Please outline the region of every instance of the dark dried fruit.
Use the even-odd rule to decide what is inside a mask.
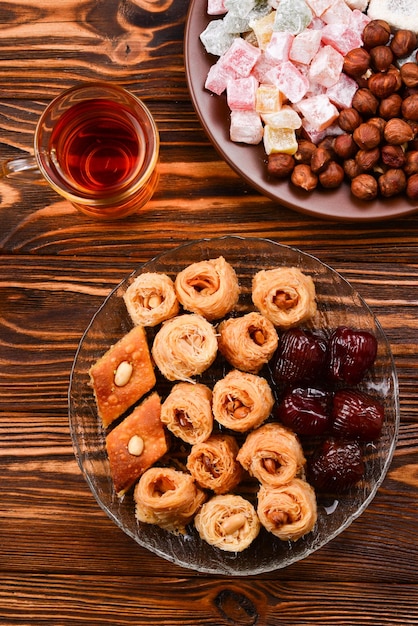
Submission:
[[[272,375],[276,383],[291,386],[297,383],[306,382],[311,382],[319,380],[325,366],[327,350],[327,345],[325,340],[307,331],[297,328],[286,331],[280,336],[277,349],[273,361]]]
[[[309,462],[308,471],[308,480],[317,491],[326,492],[339,493],[346,491],[360,480],[364,472],[364,464],[362,452],[358,441],[338,441],[330,437],[324,442],[322,446]]]
[[[322,390],[311,388],[302,388],[298,387],[286,394],[280,403],[277,410],[277,416],[282,423],[300,435],[320,435],[325,432],[328,427],[330,419],[328,407],[329,399],[329,394]]]
[[[332,430],[333,434],[339,437],[347,439],[358,439],[362,441],[371,441],[378,438],[382,429],[384,417],[384,407],[378,400],[363,392],[351,389],[343,389],[336,392],[333,399],[331,415],[332,421]]]
[[[350,385],[354,385],[360,382],[368,369],[372,366],[375,360],[377,352],[377,341],[374,335],[367,331],[351,329],[345,326],[340,326],[333,333],[329,341],[328,364],[328,372],[330,379],[334,382],[342,382]]]

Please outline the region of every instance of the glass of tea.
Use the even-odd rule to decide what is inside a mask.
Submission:
[[[155,122],[147,107],[135,96],[118,86],[104,82],[95,82],[75,86],[64,92],[49,104],[38,121],[34,139],[34,157],[19,159],[3,164],[3,176],[22,173],[24,178],[43,179],[57,192],[85,214],[102,219],[115,219],[124,217],[137,211],[149,201],[155,190],[158,180],[159,136]]]

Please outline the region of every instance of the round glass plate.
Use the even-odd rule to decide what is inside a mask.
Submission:
[[[345,182],[339,189],[333,190],[317,189],[313,192],[308,193],[291,185],[287,180],[281,181],[267,175],[267,158],[262,143],[256,146],[235,143],[230,140],[229,135],[230,112],[224,95],[218,96],[205,89],[204,85],[208,71],[218,58],[206,52],[199,38],[211,19],[206,10],[207,4],[206,0],[191,0],[185,30],[185,43],[184,50],[186,74],[190,93],[195,110],[206,133],[214,146],[225,161],[252,186],[264,195],[290,208],[309,215],[337,221],[381,221],[411,214],[418,209],[417,203],[404,196],[367,202],[358,200],[351,195],[349,187]]]
[[[361,297],[342,276],[315,258],[298,250],[263,239],[229,236],[220,238],[199,240],[165,253],[144,264],[121,282],[106,299],[93,318],[81,341],[74,361],[69,388],[69,422],[76,458],[91,490],[100,506],[123,531],[141,545],[158,555],[181,566],[208,573],[243,576],[266,572],[285,567],[316,551],[340,533],[364,511],[374,496],[387,471],[395,448],[399,419],[397,379],[390,347],[379,323]],[[254,310],[251,298],[251,279],[257,271],[282,266],[295,266],[313,277],[317,290],[318,312],[311,324],[303,327],[320,328],[327,332],[342,324],[371,331],[377,336],[379,348],[376,362],[360,386],[379,397],[385,407],[385,420],[381,436],[367,451],[366,473],[360,485],[341,498],[318,498],[318,521],[313,531],[296,542],[282,542],[264,529],[250,547],[240,553],[227,553],[202,542],[192,524],[185,536],[177,536],[152,525],[136,522],[132,492],[121,499],[117,497],[113,488],[105,446],[105,434],[98,416],[88,373],[89,368],[108,348],[131,329],[132,325],[122,297],[128,286],[138,274],[145,272],[163,272],[173,277],[190,263],[222,256],[233,266],[237,273],[242,291],[236,310],[240,314]],[[213,370],[213,366],[200,379],[213,387],[213,381],[225,374]],[[156,388],[163,400],[167,392],[166,383],[158,376]],[[147,329],[150,343],[156,329]]]

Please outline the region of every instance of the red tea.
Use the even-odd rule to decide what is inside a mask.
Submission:
[[[146,150],[146,139],[143,129],[129,109],[121,104],[110,100],[96,99],[78,103],[67,110],[59,119],[51,134],[49,148],[52,162],[56,170],[56,174],[66,180],[69,185],[79,192],[98,197],[103,197],[112,194],[130,184],[139,173],[144,162]]]

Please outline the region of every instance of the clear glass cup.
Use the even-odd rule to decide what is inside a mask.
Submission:
[[[101,219],[118,219],[136,212],[151,199],[158,182],[159,136],[157,127],[149,110],[139,99],[119,86],[103,82],[96,82],[77,85],[62,93],[49,104],[38,121],[34,138],[34,155],[1,163],[0,176],[7,177],[16,176],[27,181],[45,181],[59,194],[69,201],[83,213]]]

